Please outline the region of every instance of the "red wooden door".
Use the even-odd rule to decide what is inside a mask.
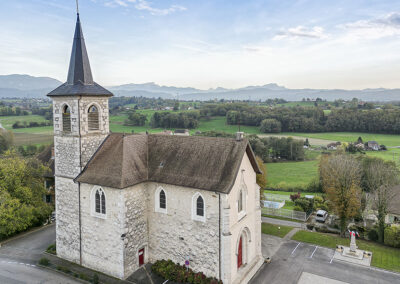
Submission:
[[[237,266],[239,269],[242,265],[242,237],[240,237],[238,251],[238,255]]]
[[[139,266],[140,266],[144,264],[144,248],[143,248],[138,251],[139,259]]]

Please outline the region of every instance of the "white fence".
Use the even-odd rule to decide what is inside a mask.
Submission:
[[[265,207],[263,208],[262,209],[262,213],[264,214],[282,217],[299,220],[304,222],[308,219],[309,215],[306,214],[306,212],[297,211],[279,208],[280,209],[270,208]]]
[[[290,201],[290,195],[273,194],[269,193],[264,193],[264,195],[266,198],[266,200],[277,201],[281,201],[285,200],[286,201]],[[292,193],[295,194],[297,193]]]

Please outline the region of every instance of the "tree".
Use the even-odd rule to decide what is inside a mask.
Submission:
[[[147,120],[147,116],[146,115],[135,112],[130,112],[127,120],[125,120],[124,125],[131,126],[143,126]]]
[[[0,161],[0,239],[14,234],[33,226],[42,224],[50,215],[52,208],[43,201],[43,196],[46,192],[43,180],[43,175],[47,169],[38,161],[32,158],[28,159],[24,159],[20,157],[13,152],[8,151]]]
[[[260,199],[262,200],[264,196],[264,189],[266,188],[267,184],[267,171],[263,161],[260,157],[256,156],[256,159],[258,166],[262,172],[261,174],[256,174],[256,182],[260,187]]]
[[[4,153],[6,151],[13,145],[14,137],[12,131],[9,131],[4,129],[0,129],[0,154]]]
[[[363,140],[362,137],[358,137],[357,142],[357,144],[363,144]]]
[[[261,121],[260,127],[260,131],[264,133],[277,133],[281,132],[281,124],[278,120],[274,119],[265,119]]]
[[[179,102],[175,102],[174,105],[173,109],[174,111],[178,111],[179,109]]]
[[[321,158],[319,168],[322,185],[325,192],[330,205],[335,214],[339,217],[340,221],[341,236],[343,237],[346,229],[347,221],[351,218],[357,215],[360,207],[360,202],[361,192],[360,188],[361,176],[361,170],[360,163],[357,159],[350,155],[340,154],[341,155],[324,156]]]
[[[395,163],[391,161],[385,161],[379,158],[366,158],[363,163],[363,185],[366,191],[370,193],[369,196],[372,202],[372,207],[377,210],[378,226],[378,241],[384,243],[385,221],[388,207],[392,199],[398,194],[400,194],[400,188],[395,186],[399,184],[399,171],[397,168]]]

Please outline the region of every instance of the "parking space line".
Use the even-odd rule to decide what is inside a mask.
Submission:
[[[299,242],[292,252],[291,255],[293,255],[297,248],[300,244]]]
[[[313,252],[310,257],[311,259],[318,248],[318,246],[316,246]]]

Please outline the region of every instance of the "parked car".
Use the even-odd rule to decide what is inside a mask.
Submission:
[[[316,216],[315,220],[319,222],[320,222],[324,223],[326,220],[328,216],[328,212],[327,212],[324,210],[318,210]]]

